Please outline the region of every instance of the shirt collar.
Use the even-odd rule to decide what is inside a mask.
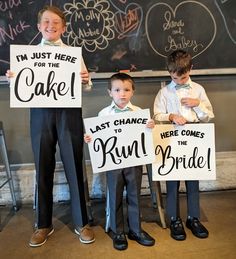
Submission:
[[[57,39],[59,40],[55,41],[55,43],[60,45],[61,46],[65,45],[64,44],[61,39]],[[40,45],[43,46],[44,46],[44,44],[46,40],[43,38],[42,39]]]
[[[174,90],[177,84],[172,80],[170,84],[169,83],[168,87],[173,90],[173,88]],[[192,82],[190,76],[189,79],[186,83],[187,84],[191,85],[189,86],[192,87],[191,84]]]
[[[133,111],[134,109],[132,104],[131,103],[130,101],[123,109],[122,109],[117,106],[113,100],[110,106],[111,110],[116,109],[118,109],[122,111],[123,110],[128,110]]]

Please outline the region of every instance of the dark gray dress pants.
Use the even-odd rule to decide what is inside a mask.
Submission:
[[[49,227],[52,223],[53,199],[53,181],[55,166],[55,162],[56,145],[59,144],[61,158],[63,163],[66,177],[69,185],[71,205],[72,215],[74,226],[83,226],[88,223],[84,191],[83,168],[82,164],[83,152],[83,129],[82,112],[81,108],[31,108],[31,137],[36,169],[37,193],[36,207],[37,215],[37,224],[38,228],[44,228]]]

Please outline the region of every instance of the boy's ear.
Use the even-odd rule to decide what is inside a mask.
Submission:
[[[37,27],[40,32],[41,32],[40,25],[41,24],[37,24]]]
[[[110,88],[109,90],[108,88],[107,91],[110,97],[112,97],[111,92]]]

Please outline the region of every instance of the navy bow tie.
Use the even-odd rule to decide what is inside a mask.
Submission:
[[[61,42],[56,42],[45,40],[43,43],[43,45],[48,46],[61,46]]]
[[[178,84],[175,86],[176,90],[182,89],[180,88],[189,89],[190,88],[190,84],[184,84],[180,85]]]

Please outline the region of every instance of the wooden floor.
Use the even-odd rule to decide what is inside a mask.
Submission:
[[[10,207],[0,206],[1,225],[0,240],[0,259],[20,258],[25,259],[31,258],[60,259],[68,258],[72,259],[76,258],[91,259],[140,259],[152,258],[165,259],[193,259],[197,258],[204,259],[236,259],[236,190],[231,191],[207,192],[200,194],[201,200],[201,211],[202,221],[209,231],[209,238],[205,239],[199,239],[193,236],[191,232],[185,228],[188,238],[184,241],[176,241],[171,238],[169,234],[169,229],[163,229],[161,226],[158,212],[152,208],[151,201],[149,196],[142,196],[142,228],[156,239],[156,244],[152,247],[144,247],[133,241],[128,240],[128,249],[124,251],[118,251],[113,248],[111,238],[104,231],[105,216],[104,205],[104,200],[92,200],[93,215],[94,217],[93,227],[96,237],[95,243],[87,245],[80,243],[72,228],[70,214],[69,204],[54,204],[54,216],[53,220],[55,232],[42,247],[36,248],[29,247],[28,242],[33,230],[34,214],[31,204],[23,205],[16,213],[12,211]],[[181,197],[181,212],[183,221],[185,221],[186,205],[186,199],[184,193]]]

